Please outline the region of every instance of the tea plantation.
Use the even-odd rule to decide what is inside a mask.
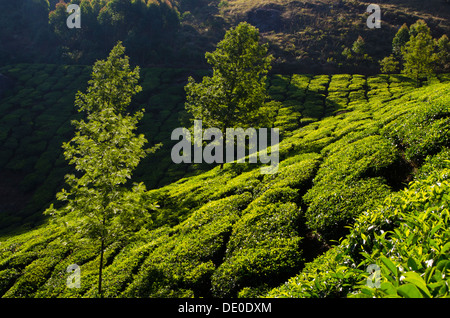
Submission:
[[[10,89],[5,92],[0,102],[1,125],[0,140],[1,145],[0,156],[0,187],[10,188],[11,197],[0,199],[0,230],[22,224],[25,228],[34,226],[42,221],[41,211],[55,198],[55,193],[62,185],[64,175],[70,171],[62,153],[62,142],[70,140],[74,131],[70,121],[79,118],[74,106],[75,93],[79,90],[84,91],[90,78],[91,67],[79,66],[65,66],[34,64],[20,64],[2,68],[0,72],[11,79]],[[143,69],[141,73],[141,84],[143,91],[135,100],[135,107],[146,107],[147,111],[141,123],[141,131],[145,133],[150,145],[164,141],[164,147],[155,155],[146,159],[139,170],[135,171],[136,178],[144,182],[150,187],[166,184],[183,176],[190,170],[195,171],[195,167],[170,166],[170,150],[173,143],[169,138],[173,129],[180,126],[180,120],[184,116],[184,82],[188,74],[185,70],[163,69]],[[157,164],[159,169],[147,169]]]
[[[217,166],[172,164],[170,133],[176,127],[187,126],[183,87],[190,72],[177,69],[141,69],[142,93],[136,98],[135,106],[145,105],[146,111],[140,128],[152,145],[163,141],[164,147],[140,164],[134,179],[144,181],[150,190],[147,195],[160,206],[156,211],[148,211],[152,222],[126,241],[117,241],[106,248],[103,275],[103,297],[441,297],[449,295],[450,271],[449,189],[450,156],[450,75],[440,75],[425,87],[416,88],[414,81],[399,75],[272,75],[267,86],[274,101],[274,124],[281,132],[279,169],[277,174],[263,176],[257,164],[225,164],[223,171]],[[4,297],[97,297],[98,246],[90,243],[78,233],[68,231],[62,223],[75,224],[80,221],[69,215],[59,222],[44,219],[41,215],[63,183],[63,177],[70,169],[62,156],[60,145],[73,136],[70,121],[78,116],[73,110],[74,93],[83,90],[89,78],[89,67],[79,66],[32,65],[21,64],[1,68],[1,73],[13,79],[13,84],[0,100],[1,144],[0,162],[1,188],[12,187],[9,198],[2,198],[0,204],[0,225],[15,230],[0,237],[0,294]],[[81,269],[81,287],[68,289],[66,267],[77,263]],[[367,286],[367,267],[372,263],[380,268],[380,284],[378,288]],[[25,220],[29,227],[18,230],[14,225]]]

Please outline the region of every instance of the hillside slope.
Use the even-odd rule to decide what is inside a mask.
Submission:
[[[64,175],[71,171],[62,154],[62,142],[69,140],[73,134],[73,127],[70,122],[78,116],[74,107],[75,92],[84,90],[90,75],[91,67],[76,65],[71,66],[48,64],[16,64],[3,67],[0,71],[8,80],[8,89],[3,91],[0,101],[0,123],[2,128],[0,132],[0,231],[10,231],[18,227],[27,228],[35,226],[42,221],[42,212],[54,198],[55,194],[62,185]],[[180,125],[180,121],[184,116],[184,86],[188,75],[201,76],[205,71],[194,72],[181,69],[169,69],[153,68],[141,70],[141,85],[144,89],[135,99],[133,107],[145,107],[147,111],[140,125],[140,131],[145,133],[150,144],[156,144],[163,141],[164,147],[153,156],[145,159],[134,175],[140,181],[144,181],[150,188],[165,185],[199,169],[199,167],[177,166],[170,166],[170,150],[173,143],[170,139],[171,130]],[[144,167],[158,164],[158,169],[148,170]]]
[[[426,180],[432,171],[444,168],[449,152],[449,84],[447,75],[442,75],[429,86],[417,90],[407,78],[398,75],[365,77],[357,75],[312,76],[295,74],[271,77],[270,92],[273,98],[282,101],[274,125],[282,130],[279,172],[272,175],[261,175],[258,167],[251,164],[225,164],[223,171],[218,167],[197,175],[182,179],[148,193],[152,201],[157,201],[161,208],[148,214],[154,223],[126,241],[113,242],[106,249],[103,285],[105,297],[248,296],[263,295],[269,290],[282,284],[305,268],[317,267],[317,262],[326,273],[327,262],[340,263],[330,246],[350,232],[345,226],[353,224],[358,217],[370,219],[365,223],[360,220],[355,224],[377,224],[385,219],[384,212],[390,205],[383,200],[404,188],[414,178]],[[69,215],[63,220],[48,223],[25,233],[2,238],[0,242],[0,294],[5,297],[95,297],[99,247],[87,241],[77,232],[68,232],[60,222],[76,225],[78,221]],[[431,204],[438,202],[443,224],[427,234],[434,242],[436,262],[430,265],[445,274],[447,263],[443,264],[448,247],[448,200],[430,200]],[[361,279],[361,270],[355,275],[349,275],[344,289],[336,281],[322,285],[338,291],[333,293],[317,292],[318,296],[347,295]],[[81,289],[66,288],[66,267],[77,263],[81,269]],[[291,280],[287,291],[283,289],[272,291],[271,296],[309,296],[293,288],[303,285]],[[353,230],[352,245],[366,240],[364,230]],[[365,244],[365,252],[375,258],[384,250]],[[415,213],[415,198],[403,203]],[[394,221],[395,226],[411,221],[403,216]],[[433,180],[425,184],[424,193],[437,182]],[[446,185],[445,176],[437,183]],[[416,265],[418,273],[424,265]],[[408,248],[400,252],[408,254]]]
[[[212,51],[228,29],[242,21],[247,21],[260,29],[264,41],[269,42],[271,53],[277,57],[273,67],[277,73],[291,74],[292,72],[318,74],[346,73],[375,74],[379,71],[378,61],[391,53],[393,37],[403,23],[410,25],[423,18],[430,27],[434,38],[450,33],[450,3],[445,0],[379,0],[382,16],[381,29],[369,29],[366,24],[368,14],[366,10],[371,1],[339,0],[194,0],[88,1],[70,0],[65,3],[83,3],[83,21],[81,29],[68,29],[65,23],[67,14],[63,7],[55,8],[58,0],[16,0],[0,2],[0,39],[3,44],[0,48],[0,66],[16,63],[36,63],[93,64],[96,59],[102,58],[119,39],[124,42],[132,63],[145,67],[157,66],[199,68],[206,67],[205,52]],[[360,35],[365,41],[364,55],[348,58],[343,52],[350,49]]]
[[[342,0],[214,0],[200,0],[194,1],[176,0],[182,17],[180,34],[190,41],[185,44],[189,49],[189,56],[203,56],[199,50],[212,50],[226,29],[242,21],[246,21],[259,28],[263,39],[269,43],[271,51],[276,57],[274,68],[277,73],[289,74],[296,72],[318,74],[347,73],[374,74],[379,72],[378,61],[392,53],[392,38],[403,24],[411,25],[419,19],[424,19],[430,27],[434,38],[450,33],[450,4],[444,0],[421,1],[401,0],[364,1]],[[373,3],[378,4],[381,10],[381,29],[368,29],[366,22],[369,15],[366,11],[368,6]],[[360,35],[365,41],[364,56],[346,57],[343,53],[345,49],[350,49]]]

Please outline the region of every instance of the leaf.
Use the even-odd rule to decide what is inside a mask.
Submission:
[[[397,292],[394,286],[389,282],[383,282],[382,284],[381,282],[380,288],[382,291],[388,295],[397,295]]]
[[[338,263],[343,257],[343,253],[338,253],[335,258],[335,262]]]
[[[441,271],[443,271],[447,268],[450,267],[450,260],[441,260],[441,262],[440,260],[436,266],[437,269]]]
[[[434,273],[435,273],[436,269],[436,267],[428,267],[425,272],[424,274],[424,278],[427,284],[428,283],[429,283],[432,278]]]
[[[443,225],[444,224],[440,223],[438,225],[434,227],[430,233],[430,236],[433,236]]]
[[[397,277],[397,269],[393,262],[392,261],[385,257],[381,257],[380,259],[385,266]]]
[[[314,279],[314,284],[317,290],[318,290],[322,289],[320,287],[319,279],[317,278]]]
[[[441,252],[442,254],[446,253],[449,249],[450,251],[450,242],[448,242],[442,247]]]
[[[414,259],[410,257],[407,262],[408,267],[412,270],[417,271],[418,269],[417,263],[416,263]]]
[[[445,281],[439,281],[439,282],[428,284],[430,285],[426,286],[433,290],[434,289],[439,288],[437,287],[445,286]]]
[[[411,283],[418,287],[425,295],[431,298],[432,297],[427,287],[425,282],[419,274],[415,272],[407,272],[406,274],[405,272],[405,277],[404,281]]]
[[[428,240],[430,241],[428,241],[431,246],[435,248],[436,251],[439,251],[439,247],[435,241],[436,240],[430,239]]]
[[[365,236],[362,232],[361,234],[361,238],[362,238],[364,242],[368,240],[367,239],[366,234]]]
[[[352,298],[372,298],[373,296],[374,295],[369,295],[363,291],[362,293],[355,294],[351,294],[347,297]]]
[[[412,284],[408,283],[408,284],[401,285],[401,286],[397,288],[397,293],[402,296],[406,298],[423,298],[422,294],[416,286]]]
[[[373,297],[374,295],[373,290],[366,287],[365,287],[361,289],[361,294],[359,294],[360,296],[365,298],[369,297]],[[365,295],[365,296],[361,296],[363,295]]]

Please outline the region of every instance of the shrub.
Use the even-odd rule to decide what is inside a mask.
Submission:
[[[443,146],[448,144],[449,140],[449,126],[450,122],[449,113],[450,115],[448,104],[437,101],[432,103],[420,104],[416,108],[414,112],[409,112],[390,123],[383,129],[383,133],[395,143],[401,147],[406,148],[405,153],[407,159],[409,160],[421,162],[427,155],[439,152]]]
[[[260,286],[266,283],[272,285],[280,279],[286,277],[296,269],[302,262],[299,250],[300,238],[284,239],[275,238],[270,244],[264,245],[262,244],[255,248],[248,248],[237,252],[229,259],[220,265],[220,266],[214,273],[212,279],[212,287],[213,295],[219,297],[226,297],[235,296],[240,289],[244,287]]]
[[[212,274],[216,264],[221,259],[226,239],[231,231],[232,224],[237,220],[239,214],[248,203],[251,197],[248,192],[208,203],[198,210],[190,217],[173,229],[170,238],[166,237],[154,250],[143,264],[143,269],[124,294],[126,297],[135,296],[165,296],[172,295],[178,285],[185,290],[195,290],[202,294],[209,293],[209,278]]]
[[[10,268],[0,271],[0,295],[4,294],[14,283],[20,276],[21,272],[14,268]]]
[[[365,91],[363,90],[357,90],[349,93],[349,100],[352,101],[365,100]]]
[[[331,92],[346,91],[349,85],[352,78],[352,75],[344,74],[340,74],[336,75],[333,75],[329,84],[328,91]]]
[[[388,167],[394,163],[398,158],[398,154],[396,148],[386,139],[378,135],[371,135],[352,142],[347,139],[348,144],[344,145],[340,143],[341,148],[335,146],[335,152],[329,154],[321,166],[315,178],[315,182],[332,182],[335,180],[351,180],[369,175]]]
[[[396,149],[385,139],[378,135],[373,135],[354,141],[343,139],[338,143],[331,145],[323,151],[328,155],[321,165],[315,177],[313,186],[302,199],[309,205],[305,215],[309,226],[329,238],[339,234],[343,226],[365,210],[372,207],[386,197],[391,192],[383,178],[366,178],[394,164],[398,157]]]
[[[450,247],[449,240],[450,231],[448,225],[450,218],[447,195],[450,185],[448,181],[449,169],[443,169],[410,184],[409,188],[391,196],[385,200],[384,204],[361,215],[357,218],[348,235],[335,247],[305,266],[300,274],[292,278],[284,285],[269,292],[268,297],[391,297],[421,298],[426,297],[447,297],[449,292],[448,286],[450,271],[450,264],[448,251]],[[380,288],[372,288],[367,285],[368,274],[365,270],[370,263],[380,267]]]
[[[450,185],[448,181],[448,170],[440,170],[425,178],[412,183],[409,188],[386,201],[387,208],[377,210],[372,214],[367,214],[361,217],[348,240],[343,242],[343,246],[356,248],[355,243],[364,239],[359,252],[362,256],[361,265],[372,264],[380,265],[381,285],[379,289],[370,288],[361,284],[350,296],[369,297],[445,297],[449,292],[448,284],[450,272],[450,263],[448,251],[450,247],[449,241],[450,235],[448,224],[450,217],[446,195],[448,189]],[[356,251],[352,250],[352,256]]]
[[[345,226],[353,222],[354,218],[367,210],[372,208],[383,201],[390,193],[390,189],[382,178],[373,178],[360,180],[343,182],[339,181],[325,183],[312,187],[303,198],[308,206],[305,216],[307,225],[312,229],[317,231],[326,239],[338,239],[342,233]]]

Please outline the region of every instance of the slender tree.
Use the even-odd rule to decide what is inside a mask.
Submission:
[[[437,65],[440,71],[447,72],[450,70],[450,41],[447,35],[444,34],[443,36],[436,41],[437,51]]]
[[[140,91],[141,87],[137,85],[139,77],[139,67],[130,70],[128,56],[124,56],[124,47],[119,42],[112,50],[107,60],[100,60],[95,63],[86,93],[77,92],[75,104],[79,112],[86,113],[86,119],[72,122],[76,128],[75,136],[68,142],[63,144],[65,159],[75,166],[76,174],[65,175],[65,179],[69,189],[63,189],[57,195],[57,199],[66,203],[62,208],[56,209],[52,205],[46,212],[51,215],[60,216],[70,213],[77,216],[76,229],[98,242],[100,246],[99,252],[100,256],[98,282],[98,295],[102,296],[102,278],[103,258],[105,247],[114,240],[119,240],[149,220],[148,211],[155,207],[146,196],[145,184],[133,184],[131,188],[125,185],[142,158],[156,147],[148,150],[143,148],[147,141],[143,134],[138,135],[134,134],[138,121],[143,117],[143,110],[131,115],[125,112],[133,96]]]
[[[357,41],[356,39],[352,46],[352,51],[356,54],[360,56],[363,56],[365,52],[365,41],[363,37],[362,36],[358,36]]]
[[[392,44],[392,51],[395,57],[400,57],[402,53],[402,49],[406,44],[409,40],[410,36],[410,32],[408,27],[406,23],[401,26],[401,27],[397,32],[393,39]]]

